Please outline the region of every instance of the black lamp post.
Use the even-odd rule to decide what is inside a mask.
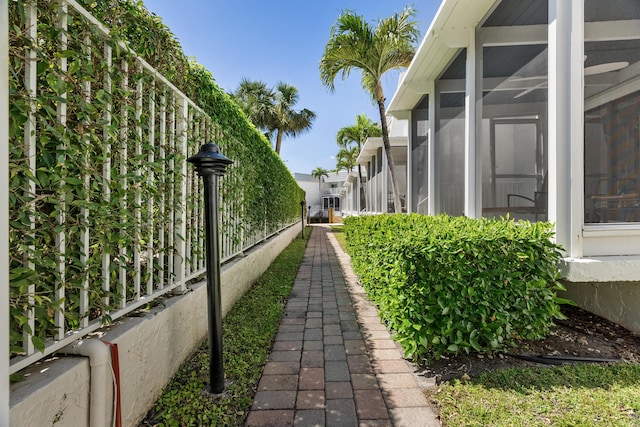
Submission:
[[[221,154],[217,146],[211,142],[203,145],[198,153],[186,161],[194,164],[197,174],[203,178],[204,186],[206,245],[207,291],[208,323],[210,380],[209,393],[220,394],[224,389],[224,374],[223,361],[220,268],[220,260],[218,230],[218,177],[224,175],[227,165],[233,162]]]
[[[305,207],[305,202],[303,199],[301,202],[300,200],[301,211],[301,215],[302,233],[302,238],[303,240],[305,236],[304,235],[305,223],[304,219]]]

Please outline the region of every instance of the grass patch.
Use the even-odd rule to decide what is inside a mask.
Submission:
[[[344,251],[346,252],[346,239],[343,225],[332,225],[330,227],[333,233],[343,250]]]
[[[209,381],[208,352],[208,341],[204,341],[197,352],[183,364],[161,395],[140,426],[195,426],[210,425],[229,426],[242,425],[254,397],[256,388],[275,336],[312,228],[307,227],[304,240],[298,237],[280,254],[252,288],[236,302],[232,309],[223,320],[223,349],[225,378],[229,382],[221,398],[214,400],[203,393]]]
[[[566,426],[640,426],[640,364],[617,364],[612,366],[592,365],[578,365],[547,368],[515,368],[487,373],[470,381],[456,381],[442,385],[429,396],[439,407],[443,425],[460,427],[471,426],[527,426]]]

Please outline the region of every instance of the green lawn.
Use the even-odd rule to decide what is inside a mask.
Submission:
[[[250,406],[275,336],[312,228],[306,227],[304,240],[298,237],[281,253],[253,287],[237,301],[232,309],[223,320],[223,353],[226,384],[224,393],[218,398],[214,399],[203,393],[209,380],[208,353],[208,341],[204,341],[198,351],[183,364],[140,426],[235,426],[242,425]]]
[[[510,369],[483,374],[480,378],[443,384],[430,394],[431,399],[439,406],[443,425],[451,427],[481,426],[508,427],[560,426],[564,427],[575,426],[640,426],[640,364],[618,364],[613,366],[590,365],[580,365],[546,368],[526,368]]]
[[[342,225],[333,225],[332,224],[331,229],[334,235],[338,241],[344,251],[346,251],[346,240],[344,232],[344,229]]]

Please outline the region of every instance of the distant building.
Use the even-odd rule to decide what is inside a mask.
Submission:
[[[340,214],[342,207],[342,202],[340,194],[343,184],[347,179],[349,174],[345,171],[339,172],[329,172],[327,176],[323,176],[320,181],[309,174],[299,173],[294,173],[294,177],[298,184],[306,193],[306,199],[308,214],[312,219],[317,218],[321,218],[328,219],[328,209],[333,208],[335,213]]]
[[[361,187],[357,167],[351,172],[343,184],[340,194],[344,201],[343,213],[345,216],[370,213],[395,212],[393,201],[393,193],[387,158],[384,152],[382,137],[373,137],[367,139],[356,162],[361,166],[363,184]],[[401,194],[402,212],[407,212],[407,149],[408,133],[406,120],[398,120],[390,116],[388,122],[391,152],[394,161],[396,174]],[[359,194],[364,189],[364,198]]]

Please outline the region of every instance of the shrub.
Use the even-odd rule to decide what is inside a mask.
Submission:
[[[567,301],[558,298],[555,291],[564,289],[559,282],[558,263],[561,257],[560,247],[552,242],[552,226],[548,223],[515,222],[510,220],[472,219],[463,217],[413,215],[351,216],[344,221],[348,249],[354,269],[370,298],[378,305],[381,318],[393,330],[407,357],[437,359],[446,354],[468,353],[474,351],[487,353],[506,349],[522,339],[541,339],[547,334],[555,318],[562,318],[559,304]]]

